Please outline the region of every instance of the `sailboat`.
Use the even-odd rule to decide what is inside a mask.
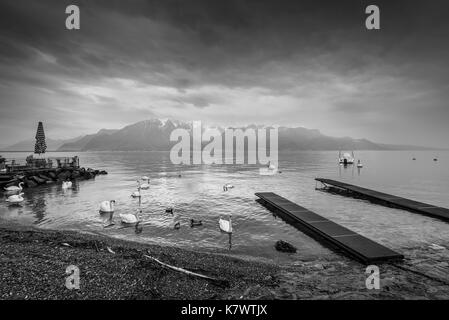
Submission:
[[[346,165],[349,164],[353,164],[355,160],[354,157],[354,153],[352,150],[352,154],[351,154],[347,152],[343,153],[343,156],[340,150],[339,152],[339,163],[342,164]]]

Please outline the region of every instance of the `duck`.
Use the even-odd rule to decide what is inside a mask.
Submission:
[[[12,186],[4,188],[5,191],[14,192],[19,192],[23,190],[22,185],[23,187],[23,184],[25,183],[21,182],[17,185],[19,186]]]
[[[174,214],[173,213],[174,210],[173,207],[167,207],[165,210],[166,213]]]
[[[232,223],[231,219],[232,215],[230,213],[228,220],[220,218],[219,220],[219,224],[220,230],[226,233],[232,233]]]
[[[120,213],[119,215],[123,224],[131,224],[138,223],[139,221],[138,214],[128,213]],[[139,212],[141,213],[141,209]]]
[[[100,207],[99,209],[100,213],[113,213],[116,201],[115,200],[111,200],[109,201],[104,201],[100,203]]]
[[[8,202],[12,204],[16,204],[20,203],[24,201],[23,195],[25,194],[23,193],[21,193],[17,195],[12,195],[7,198],[6,202]]]
[[[67,189],[72,187],[72,182],[70,181],[65,181],[62,183],[62,187],[63,189]]]
[[[174,224],[174,229],[176,230],[180,229],[181,225],[179,221]]]
[[[191,227],[200,226],[202,225],[202,221],[200,220],[191,219],[190,222]]]

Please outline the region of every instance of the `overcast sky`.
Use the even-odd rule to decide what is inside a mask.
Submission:
[[[201,120],[214,125],[271,124],[315,128],[328,135],[370,139],[377,142],[449,147],[449,1],[325,1],[203,0],[114,1],[44,0],[34,1],[0,0],[0,145],[33,137],[39,120],[43,120],[47,136],[54,138],[68,138],[97,131],[102,128],[118,128],[138,121],[157,117],[184,120]],[[381,12],[381,30],[371,31],[365,29],[365,9],[368,4],[378,4]],[[78,4],[81,11],[81,30],[65,29],[65,7],[70,4]]]

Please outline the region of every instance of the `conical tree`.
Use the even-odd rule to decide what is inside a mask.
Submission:
[[[42,122],[39,122],[35,138],[36,139],[35,148],[34,152],[39,155],[45,153],[47,146],[46,146],[44,129],[43,126]]]

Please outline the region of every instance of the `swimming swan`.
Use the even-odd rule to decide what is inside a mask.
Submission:
[[[11,186],[3,189],[6,191],[16,191],[14,192],[20,191],[18,192],[22,191],[23,187],[22,189],[22,185],[25,183],[21,182],[20,182],[18,186]]]
[[[131,197],[135,198],[139,198],[141,197],[140,190],[140,186],[139,186],[137,191],[134,191],[131,195]]]
[[[117,201],[113,200],[109,200],[111,201],[105,201],[101,202],[100,207],[99,209],[100,213],[112,213],[114,212],[115,202]]]
[[[24,193],[19,193],[21,194],[9,196],[6,201],[12,204],[16,204],[20,203],[24,201],[24,199],[23,197]]]
[[[62,183],[62,187],[63,189],[67,189],[72,187],[72,182],[70,181],[65,181]]]
[[[128,213],[120,213],[119,215],[121,219],[121,222],[125,224],[131,224],[138,223],[139,221],[138,214]]]
[[[150,179],[148,178],[149,179],[144,179],[148,182],[141,184],[139,182],[140,188],[141,189],[146,190],[150,188]],[[145,178],[147,178],[146,175]],[[142,178],[144,178],[143,176]]]
[[[231,184],[225,184],[223,187],[223,191],[228,191],[228,189],[231,189],[235,187]]]
[[[229,218],[229,220],[224,219],[220,218],[219,220],[219,224],[220,230],[226,233],[232,233],[232,223],[231,219],[232,215],[230,213]]]

